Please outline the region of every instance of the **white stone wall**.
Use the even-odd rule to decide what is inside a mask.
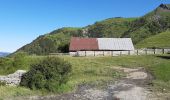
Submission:
[[[70,52],[70,55],[73,56],[113,56],[128,55],[148,55],[157,54],[170,53],[170,49],[137,49],[139,50],[127,51],[84,51]]]
[[[131,52],[131,54],[134,52],[130,51],[78,51],[76,52],[70,52],[70,55],[73,56],[115,56],[126,55],[130,55]]]
[[[170,49],[164,49],[165,54],[166,53],[170,53]]]

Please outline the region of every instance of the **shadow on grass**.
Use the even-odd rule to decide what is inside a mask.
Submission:
[[[163,59],[170,59],[170,55],[168,56],[156,56]]]

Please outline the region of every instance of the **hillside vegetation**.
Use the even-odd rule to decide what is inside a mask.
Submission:
[[[40,36],[31,43],[24,46],[18,50],[17,51],[17,52],[21,51],[26,52],[29,54],[43,55],[47,55],[50,53],[64,52],[68,52],[69,46],[69,42],[71,37],[96,37],[98,38],[103,37],[116,38],[123,37],[121,38],[128,37],[132,38],[134,44],[137,44],[145,39],[161,33],[164,32],[170,28],[170,5],[168,5],[162,4],[153,11],[141,17],[137,18],[123,18],[119,17],[115,18],[111,18],[101,21],[97,22],[92,25],[89,25],[85,27],[79,28],[75,28],[67,27],[55,30],[47,34]],[[161,44],[165,46],[167,45]],[[144,46],[145,45],[141,46],[144,47]],[[159,40],[154,40],[157,41]],[[150,45],[153,46],[155,45]]]
[[[137,43],[136,47],[139,48],[147,48],[145,47],[150,48],[168,48],[169,47],[170,49],[170,31],[165,31],[167,32],[163,32],[157,35],[147,38],[143,40],[138,43]]]
[[[97,22],[93,25],[91,25],[87,27],[86,28],[88,29],[87,34],[88,37],[94,37],[98,38],[105,37],[109,38],[113,37],[116,38],[120,38],[124,32],[128,31],[128,30],[130,27],[131,22],[135,20],[136,19],[138,18],[109,18],[111,19],[107,19],[103,21]]]
[[[153,11],[138,19],[133,22],[132,23],[130,29],[121,36],[124,37],[131,37],[133,41],[135,44],[146,38],[147,38],[160,33],[165,31],[170,28],[170,9],[169,5],[165,5],[161,4],[160,6]]]
[[[151,84],[151,88],[161,91],[165,88],[167,93],[170,89],[170,79],[169,74],[170,76],[170,70],[169,65],[170,67],[170,61],[169,59],[170,55],[150,55],[144,56],[146,55],[142,56],[129,56],[109,57],[79,57],[61,56],[57,56],[59,57],[70,63],[72,67],[72,71],[68,81],[65,85],[62,85],[58,90],[58,92],[63,92],[70,91],[75,89],[77,85],[86,83],[89,84],[99,84],[97,85],[103,84],[102,82],[106,83],[110,80],[114,81],[114,80],[123,76],[123,74],[114,70],[113,67],[117,66],[126,67],[136,68],[137,67],[143,67],[154,76],[154,79]],[[0,86],[0,98],[6,98],[20,96],[38,95],[45,94],[44,92],[40,90],[41,91],[30,90],[26,88],[20,87],[14,87]],[[30,69],[30,65],[31,65],[42,59],[47,56],[26,56],[23,59],[24,62],[27,58],[27,64],[21,63],[22,66],[18,67],[19,66],[13,66],[13,70],[14,69],[11,73],[19,69]],[[6,68],[8,68],[8,63],[7,63],[0,66],[0,75],[3,74],[9,74],[10,73],[6,71]],[[23,65],[27,65],[27,68],[24,68]],[[9,94],[6,93],[9,92]],[[5,58],[0,58],[3,59]]]

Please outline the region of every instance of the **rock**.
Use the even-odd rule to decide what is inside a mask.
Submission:
[[[17,70],[15,73],[7,75],[8,76],[0,76],[0,81],[4,82],[8,85],[12,86],[16,86],[20,84],[21,79],[22,75],[26,73],[26,71],[24,70]]]

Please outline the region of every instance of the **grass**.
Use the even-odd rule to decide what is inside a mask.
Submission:
[[[0,86],[0,100],[3,99],[7,99],[13,97],[23,96],[28,95],[26,96],[32,95],[33,97],[34,94],[38,94],[36,92],[38,91],[32,91],[29,89],[21,87],[6,86]]]
[[[140,42],[135,46],[138,48],[145,48],[150,47],[148,48],[156,47],[160,47],[165,48],[166,47],[170,47],[170,40],[169,42],[170,36],[170,31],[166,31],[166,32],[161,33],[157,35],[147,38]]]
[[[59,93],[66,92],[68,92],[75,89],[75,87],[79,84],[85,83],[104,82],[111,80],[113,80],[122,76],[124,74],[116,72],[112,67],[116,66],[129,67],[135,68],[136,67],[142,67],[146,68],[149,72],[151,72],[155,79],[153,82],[154,86],[155,89],[160,90],[164,88],[165,88],[170,91],[170,59],[170,55],[148,55],[144,56],[130,56],[110,57],[77,57],[63,56],[59,56],[62,58],[67,61],[71,63],[72,67],[73,70],[70,78],[67,84],[61,86]],[[0,89],[0,97],[12,97],[16,95],[19,96],[24,96],[31,95],[35,93],[36,95],[40,95],[43,93],[39,92],[35,92],[35,90],[31,90],[21,87],[11,87],[1,86]],[[24,59],[29,59],[27,64],[36,63],[33,61],[37,61],[37,59],[39,59],[43,58],[43,56],[28,56]],[[7,74],[8,72],[6,73],[2,71],[0,71],[1,72],[3,72],[3,74]],[[1,67],[0,69],[3,70],[3,66],[0,66]],[[29,69],[29,67],[25,68],[24,69]],[[17,67],[19,69],[23,69],[21,68]],[[9,92],[9,94],[6,93]]]

